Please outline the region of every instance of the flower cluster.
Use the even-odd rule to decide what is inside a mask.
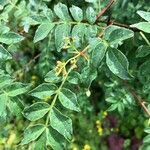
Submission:
[[[65,66],[66,63],[65,62],[57,61],[57,66],[56,64],[55,71],[57,76],[61,74],[62,73],[64,75],[68,74],[67,73]]]
[[[31,77],[31,81],[32,85],[35,85],[38,79],[39,78],[35,75],[32,75]]]
[[[100,136],[103,134],[103,130],[102,125],[100,120],[97,120],[96,123],[97,131]]]
[[[107,114],[108,115],[106,111],[102,111],[100,114],[100,118],[102,119],[96,121],[96,126],[98,134],[101,136],[103,135],[103,130],[105,129],[103,129],[101,121],[106,118]]]

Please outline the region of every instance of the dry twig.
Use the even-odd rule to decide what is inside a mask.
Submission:
[[[127,81],[125,82],[124,83],[124,84],[128,89],[133,96],[138,102],[139,104],[147,114],[150,118],[150,112],[146,105],[146,102],[138,95],[137,94],[135,90],[131,87]]]

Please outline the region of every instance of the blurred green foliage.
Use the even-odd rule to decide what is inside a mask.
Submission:
[[[0,0],[0,103],[0,149],[5,150],[33,150],[45,150],[50,149],[59,150],[63,149],[74,150],[150,150],[150,134],[150,112],[150,87],[150,39],[150,4],[149,0],[115,0],[111,7],[99,17],[97,17],[108,5],[112,1],[106,0]]]

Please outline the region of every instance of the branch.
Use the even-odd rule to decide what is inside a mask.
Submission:
[[[119,27],[123,27],[131,30],[135,32],[140,32],[142,31],[134,27],[130,27],[130,25],[126,24],[121,24],[123,23],[116,22],[112,20],[108,21],[110,22],[103,20],[101,20],[102,23],[106,23],[109,27],[109,25],[114,25]]]
[[[121,27],[123,27],[131,30],[135,32],[140,32],[140,30],[136,28],[132,27],[129,26],[131,25],[119,23],[112,20],[111,21],[110,19],[109,24],[114,25]],[[105,23],[107,22],[103,21],[101,21]]]
[[[139,103],[142,107],[149,117],[150,117],[150,112],[145,104],[146,104],[146,102],[142,100],[142,98],[138,95],[134,92],[136,91],[131,91],[132,95],[136,98],[134,99],[137,99]]]
[[[103,14],[107,12],[107,11],[112,5],[115,1],[116,0],[110,0],[109,4],[98,13],[97,17],[96,21],[97,20],[102,16],[103,16]]]
[[[140,32],[140,30],[136,28],[132,27],[130,27],[130,25],[119,23],[112,20],[108,20],[110,21],[100,21],[106,23],[108,25],[115,25],[121,27],[127,28],[135,32]],[[107,6],[104,8],[98,13],[96,21],[102,16],[103,16],[103,13],[104,15],[111,6],[112,6],[115,1],[116,0],[110,0]]]
[[[132,88],[131,87],[127,81],[124,82],[124,83],[130,92],[133,96],[138,102],[139,104],[147,114],[150,118],[150,112],[145,104],[147,103],[138,95],[137,95],[136,91]]]
[[[41,53],[40,53],[37,55],[28,62],[23,68],[24,71],[28,66],[29,66],[37,59],[40,57]]]

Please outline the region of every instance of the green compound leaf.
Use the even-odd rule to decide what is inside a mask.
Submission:
[[[92,51],[91,62],[94,67],[99,67],[100,64],[105,55],[107,49],[107,45],[103,42],[99,40],[101,39],[95,39],[97,40],[92,40],[90,43],[90,47]]]
[[[44,102],[38,102],[36,103],[35,103],[30,106],[25,108],[23,112],[24,118],[25,116],[28,120],[32,121],[35,121],[43,117],[49,110],[50,105],[48,103]]]
[[[83,13],[82,9],[81,9],[78,7],[73,5],[70,9],[71,14],[73,17],[75,21],[80,22],[83,20]]]
[[[1,45],[0,46],[0,61],[5,61],[11,59],[12,59],[12,57],[10,53]]]
[[[43,100],[49,97],[54,94],[57,89],[57,86],[53,84],[48,83],[44,83],[40,85],[28,93],[32,96],[40,99],[44,99]]]
[[[61,150],[65,149],[65,140],[61,134],[60,134],[55,130],[51,127],[49,126],[46,130],[47,144],[47,145],[52,146],[50,147],[54,150]]]
[[[28,92],[29,88],[30,90],[30,85],[21,83],[19,82],[15,82],[9,86],[8,87],[4,89],[8,96],[13,97],[20,95],[24,93]]]
[[[38,42],[39,41],[44,39],[54,27],[56,25],[53,23],[44,23],[40,25],[39,25],[35,33],[34,39],[34,43]]]
[[[111,72],[115,74],[117,76],[121,78],[121,79],[128,80],[130,79],[130,76],[128,72],[129,63],[125,55],[120,51],[114,48],[109,48],[106,54],[106,61],[107,65]]]
[[[65,38],[68,37],[69,37],[71,28],[70,25],[66,24],[60,24],[62,25],[58,25],[55,30],[55,45],[58,52],[60,52],[63,47],[65,43]]]
[[[58,95],[60,101],[63,106],[71,110],[77,111],[81,111],[80,110],[77,100],[76,94],[69,90],[70,89],[62,88],[61,92],[59,93],[59,97]]]
[[[89,23],[93,24],[96,20],[96,14],[95,10],[91,7],[88,7],[86,10],[86,17]]]
[[[56,130],[66,138],[66,139],[71,140],[72,135],[73,131],[72,126],[72,120],[68,117],[62,114],[58,109],[54,108],[53,108],[50,113],[50,124],[52,127],[53,128]]]
[[[70,19],[70,18],[67,6],[65,4],[59,3],[58,4],[54,6],[54,11],[58,17],[64,21],[69,21]]]
[[[128,29],[122,28],[115,28],[115,30],[114,28],[112,32],[110,32],[108,39],[107,39],[110,44],[111,45],[118,44],[118,43],[130,38],[134,36],[134,32]]]
[[[149,22],[150,22],[150,12],[141,11],[137,11],[138,16],[139,15],[145,20]]]
[[[31,126],[25,129],[24,133],[24,137],[21,142],[20,144],[23,145],[27,144],[35,140],[44,132],[45,128],[45,126],[41,124],[36,124],[38,125]]]
[[[16,33],[12,32],[7,32],[9,33],[1,34],[0,37],[0,43],[3,43],[8,45],[17,43],[25,39],[24,38],[24,37]]]
[[[134,27],[138,29],[144,31],[142,32],[150,33],[150,22],[139,22],[141,23],[137,23],[130,26],[133,27]]]

